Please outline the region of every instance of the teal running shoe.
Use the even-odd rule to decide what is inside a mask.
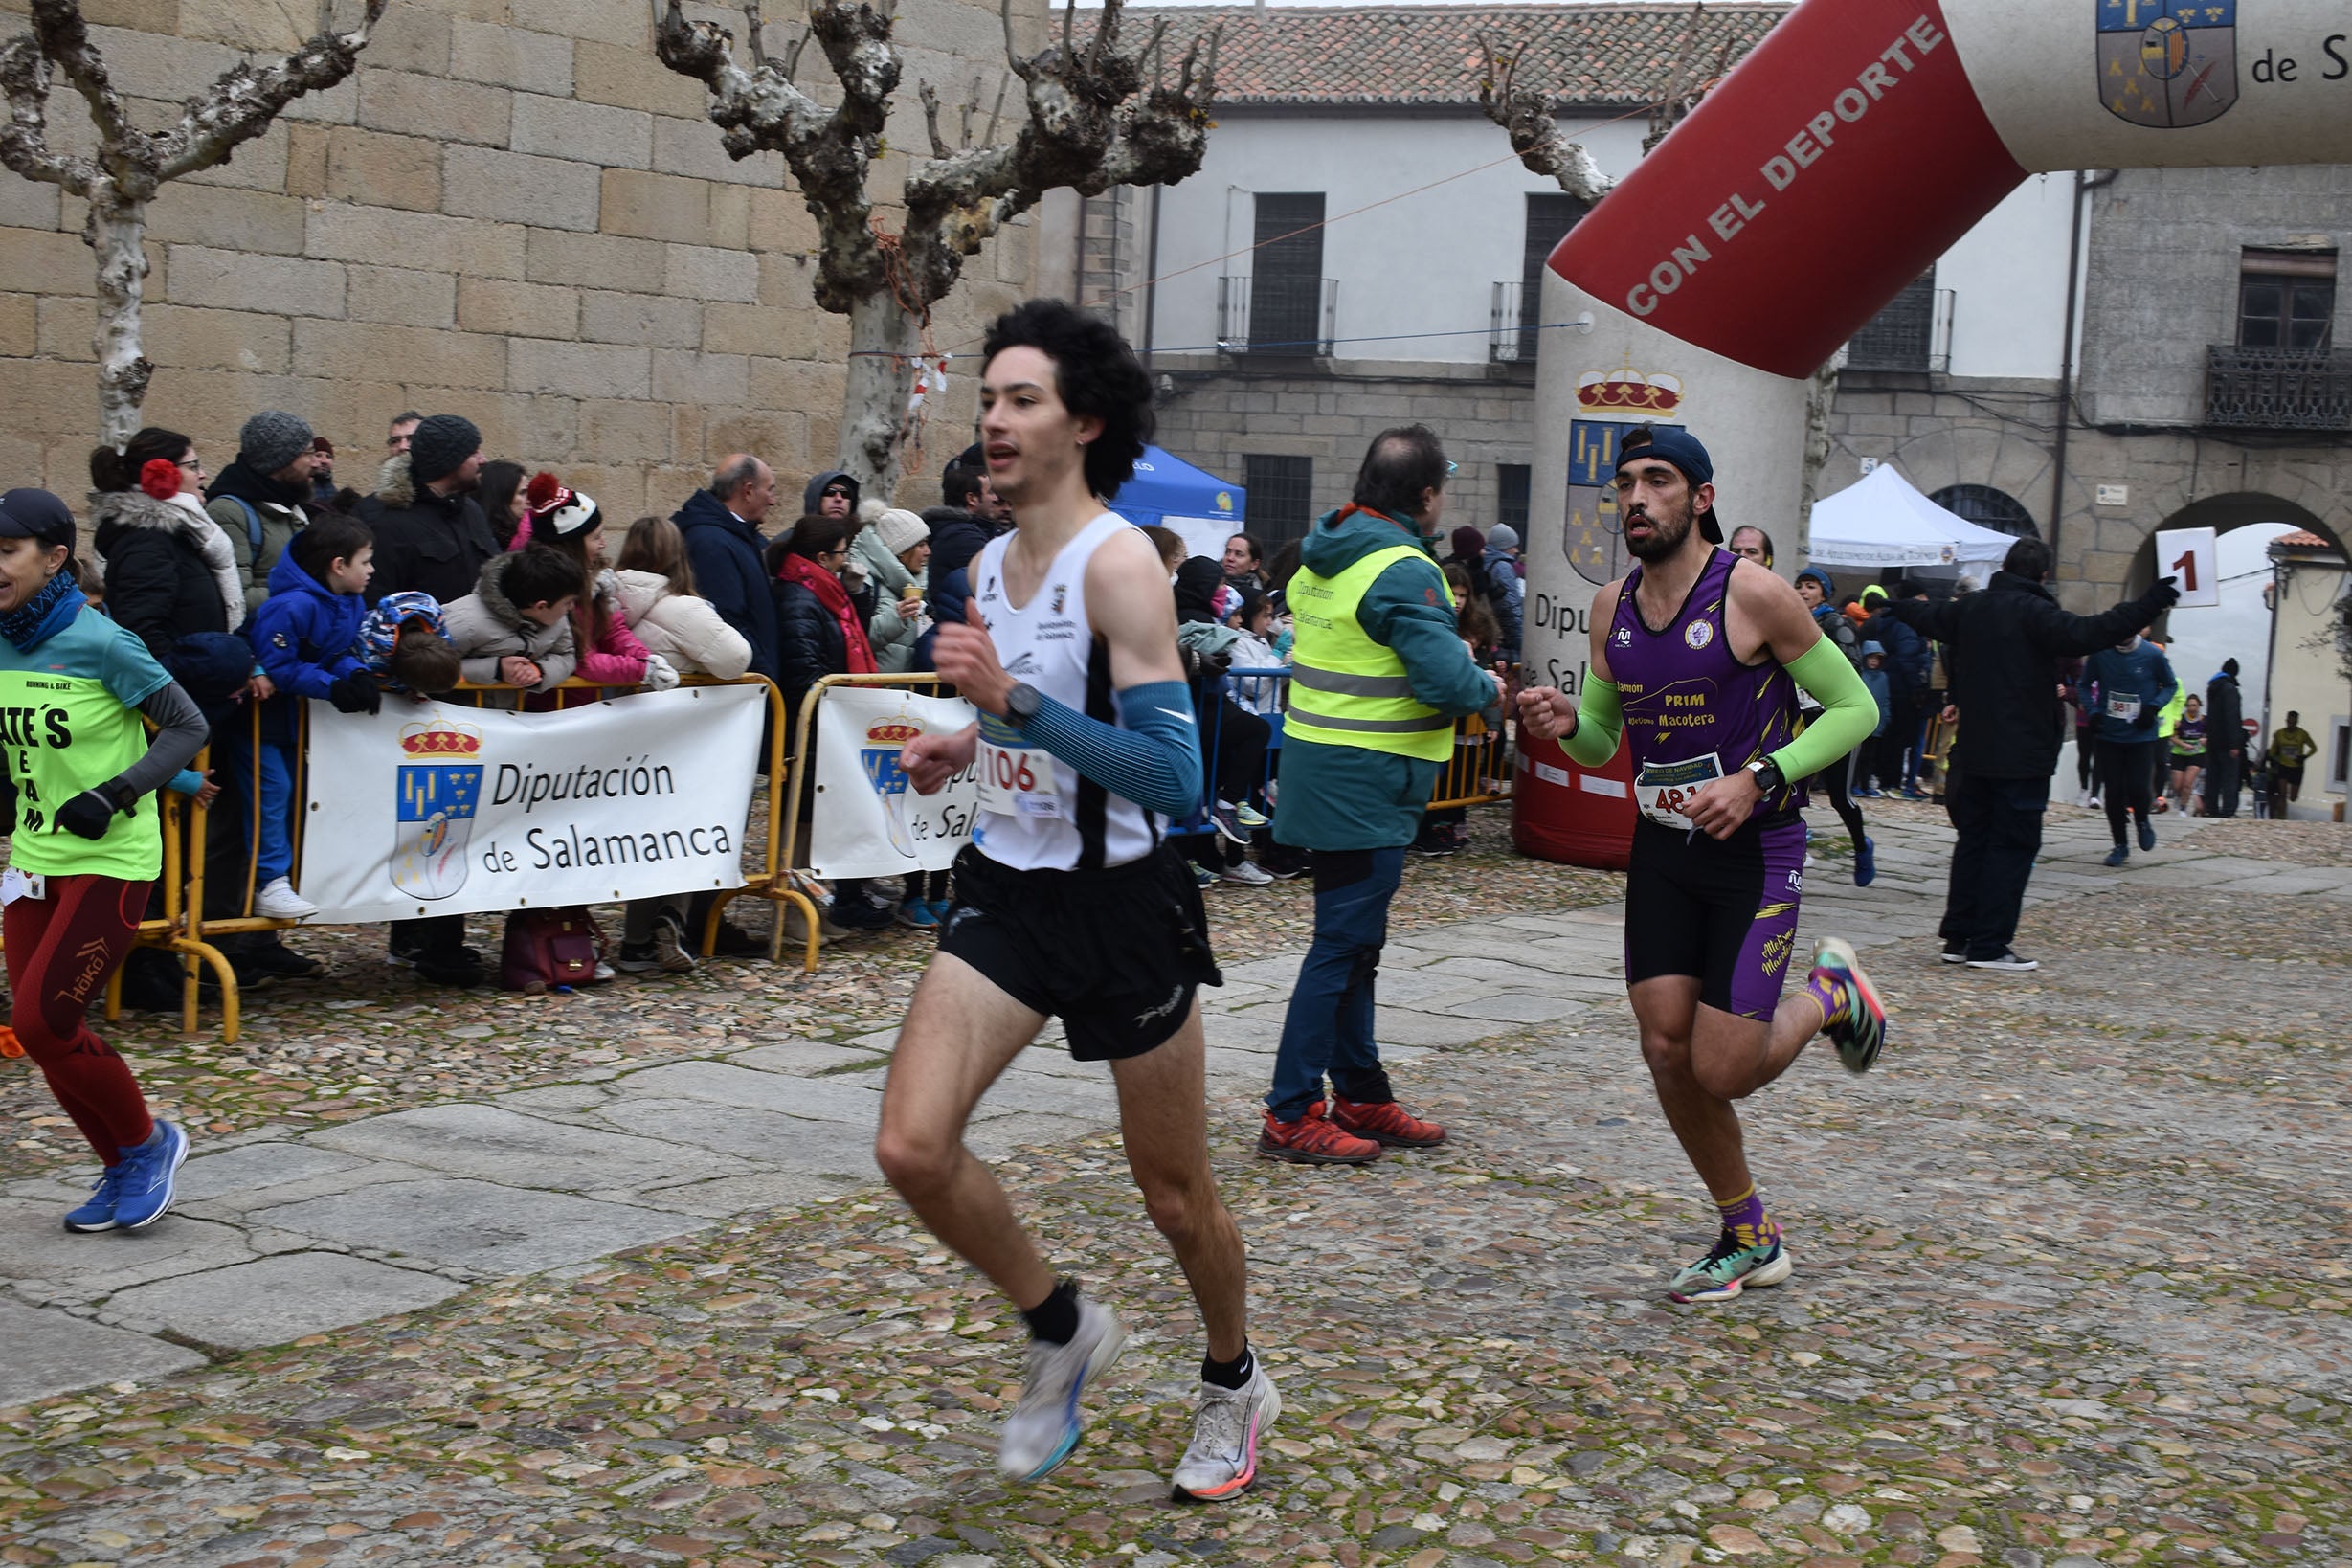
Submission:
[[[1865,974],[1849,943],[1835,937],[1824,937],[1816,946],[1811,976],[1826,980],[1845,1001],[1845,1019],[1828,1025],[1826,1030],[1846,1069],[1857,1074],[1869,1071],[1882,1049],[1888,1030],[1885,1007]]]
[[[1668,1286],[1669,1299],[1684,1304],[1729,1300],[1750,1288],[1773,1287],[1786,1280],[1793,1271],[1793,1263],[1777,1237],[1768,1246],[1742,1246],[1727,1229],[1705,1257],[1681,1270]]]

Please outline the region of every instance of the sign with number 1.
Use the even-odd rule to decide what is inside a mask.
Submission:
[[[2211,526],[2157,531],[2155,540],[2157,576],[2172,575],[2180,592],[2179,607],[2216,607],[2220,604],[2216,531]]]

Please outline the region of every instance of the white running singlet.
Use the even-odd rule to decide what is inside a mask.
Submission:
[[[981,778],[982,807],[973,843],[992,860],[1013,869],[1089,870],[1123,864],[1150,855],[1160,840],[1156,815],[1087,780],[1001,721],[983,713],[976,757]],[[1002,571],[1012,533],[989,541],[968,569],[973,594],[1000,661],[1010,677],[1090,718],[1116,724],[1108,649],[1096,640],[1085,602],[1085,573],[1096,549],[1132,524],[1108,510],[1095,517],[1059,552],[1026,606],[1012,605]]]

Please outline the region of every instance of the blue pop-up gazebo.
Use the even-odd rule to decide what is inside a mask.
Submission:
[[[1184,537],[1195,554],[1221,556],[1228,537],[1244,526],[1245,491],[1154,446],[1147,446],[1136,463],[1134,475],[1109,500],[1113,510],[1139,526],[1158,524]]]

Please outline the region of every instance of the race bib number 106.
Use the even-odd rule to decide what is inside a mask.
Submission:
[[[999,746],[983,738],[978,744],[981,810],[997,815],[1040,819],[1058,819],[1064,815],[1052,755],[1038,748]]]

